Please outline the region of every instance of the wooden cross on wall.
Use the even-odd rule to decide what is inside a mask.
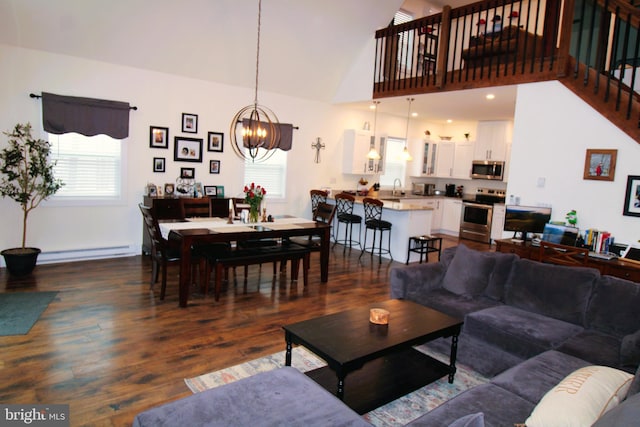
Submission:
[[[315,157],[314,159],[315,163],[320,163],[320,150],[325,148],[325,144],[321,142],[321,138],[317,136],[316,141],[316,142],[311,145],[312,148],[316,150]]]

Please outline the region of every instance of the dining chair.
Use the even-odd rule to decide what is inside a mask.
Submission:
[[[331,204],[324,202],[319,202],[316,208],[313,218],[313,221],[325,223],[330,225],[333,221],[336,211],[336,205]],[[298,245],[306,247],[314,251],[319,251],[321,247],[321,238],[318,236],[311,236],[307,237],[292,237],[288,240]]]
[[[311,206],[312,218],[315,219],[315,212],[320,202],[321,203],[326,203],[328,196],[328,191],[323,190],[311,189],[310,192]]]
[[[360,258],[366,252],[370,252],[372,257],[376,250],[376,236],[379,232],[379,239],[377,247],[378,254],[381,263],[383,253],[388,254],[393,261],[393,259],[390,250],[392,223],[382,219],[382,209],[384,204],[381,200],[373,198],[363,198],[363,206],[365,215],[364,224],[365,222],[364,240],[363,249]],[[368,231],[373,231],[373,237],[371,246],[367,247],[367,237]],[[388,240],[387,247],[383,249],[382,241],[384,232],[388,232]]]
[[[539,251],[539,261],[541,262],[561,265],[576,266],[582,266],[586,265],[588,261],[589,249],[553,243],[544,240],[540,242]]]
[[[334,246],[339,243],[344,245],[343,253],[347,246],[350,248],[355,244],[362,249],[360,242],[360,238],[362,218],[361,215],[353,214],[353,210],[355,202],[355,196],[343,192],[338,194],[335,196],[336,208],[336,213],[337,223],[335,228],[334,241]],[[358,240],[354,240],[353,235],[353,227],[356,223],[358,226]],[[340,239],[339,235],[340,231],[340,224],[345,224],[345,231],[344,238]]]
[[[156,282],[157,284],[159,269],[161,273],[161,281],[160,300],[165,299],[167,279],[167,264],[171,262],[178,262],[180,259],[180,247],[163,238],[160,229],[158,222],[153,213],[152,208],[139,203],[139,208],[142,213],[145,227],[151,242],[151,247],[150,254],[152,261],[152,271],[150,285],[152,291]]]
[[[210,208],[210,204],[209,197],[204,197],[202,198],[186,198],[180,199],[181,207],[182,218],[203,217],[211,217]]]

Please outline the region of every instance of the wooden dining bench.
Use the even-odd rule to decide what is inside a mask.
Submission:
[[[303,260],[303,284],[307,287],[308,279],[308,272],[310,264],[310,248],[290,243],[286,243],[275,246],[254,247],[234,249],[218,256],[214,259],[210,260],[211,264],[215,266],[215,300],[218,301],[223,277],[229,267],[243,266],[274,262],[286,263],[287,261],[291,261],[291,282],[296,281],[298,277],[300,260]]]

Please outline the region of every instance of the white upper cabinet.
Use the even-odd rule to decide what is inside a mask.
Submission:
[[[486,160],[503,161],[507,160],[507,148],[511,141],[512,127],[512,122],[508,121],[479,121],[477,128],[477,137],[475,143],[474,156],[474,160]]]
[[[462,142],[442,141],[438,143],[438,149],[435,173],[435,177],[449,178],[470,179],[470,170],[473,157],[473,151],[474,143],[466,141]]]
[[[367,157],[370,147],[372,134],[368,131],[349,129],[344,131],[343,158],[343,173],[351,174],[366,175],[374,174],[374,167],[370,168],[370,162]]]

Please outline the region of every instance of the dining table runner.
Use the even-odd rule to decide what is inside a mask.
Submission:
[[[226,218],[193,218],[183,222],[172,222],[160,223],[160,230],[163,238],[168,239],[170,232],[174,230],[195,229],[200,229],[205,228],[217,233],[250,232],[255,231],[252,225],[239,222],[239,221],[232,224],[228,223]],[[308,223],[313,223],[314,221],[309,219],[294,217],[287,217],[283,218],[277,218],[272,222],[264,222],[253,224],[274,230],[283,230],[300,228],[299,224]]]

